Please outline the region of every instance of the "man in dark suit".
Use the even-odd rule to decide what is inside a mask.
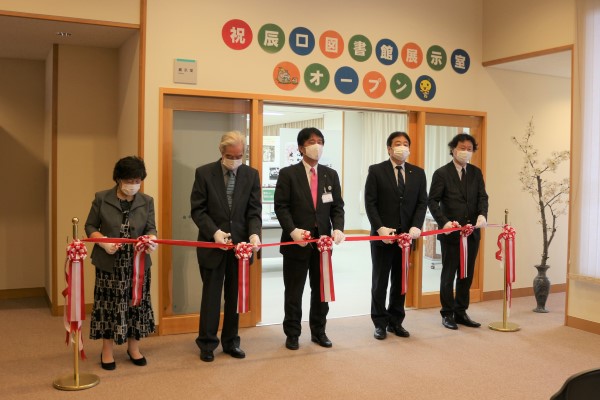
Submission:
[[[336,244],[340,244],[344,239],[344,205],[339,178],[336,171],[318,163],[323,150],[324,140],[323,134],[316,128],[304,128],[299,133],[297,138],[298,148],[304,157],[300,163],[280,169],[274,196],[274,206],[277,217],[282,228],[281,242],[297,241],[301,242],[305,231],[309,232],[314,239],[324,235],[330,236],[333,228],[333,239]],[[286,348],[296,351],[299,347],[298,339],[301,333],[302,297],[307,275],[309,275],[311,291],[309,322],[312,341],[324,347],[331,347],[332,343],[325,333],[326,319],[329,307],[327,302],[320,302],[320,254],[315,244],[300,243],[296,245],[280,246],[280,251],[283,256],[284,300],[285,315],[283,325],[286,336]]]
[[[477,150],[477,144],[475,138],[465,133],[459,133],[448,144],[453,160],[434,172],[429,193],[428,204],[429,209],[438,226],[445,229],[470,224],[478,228],[485,228],[487,222],[488,198],[482,173],[479,168],[469,163],[473,152]],[[480,240],[480,230],[476,228],[468,238],[468,248],[467,277],[461,280],[457,274],[460,268],[460,235],[458,231],[447,234],[437,235],[441,245],[442,259],[442,269],[440,287],[440,292],[442,323],[447,329],[457,329],[459,324],[471,327],[479,327],[480,323],[473,321],[466,312],[469,306],[470,290],[474,272],[474,268]],[[456,278],[456,296],[453,289]]]
[[[371,236],[388,236],[401,233],[409,233],[412,239],[417,239],[420,235],[427,208],[426,177],[423,169],[405,162],[410,153],[410,138],[406,132],[394,132],[387,138],[387,150],[390,158],[383,162],[370,166],[365,186],[365,206],[367,215],[371,224]],[[379,340],[386,339],[386,330],[402,337],[409,337],[409,333],[402,325],[405,315],[404,305],[406,296],[402,294],[402,250],[395,241],[386,239],[379,241],[371,241],[372,273],[372,283],[371,318],[375,327],[374,337]],[[388,309],[385,305],[390,272],[391,280]]]
[[[207,164],[196,169],[194,183],[191,195],[191,216],[199,229],[198,240],[223,244],[249,242],[257,249],[260,244],[260,236],[262,224],[262,206],[260,196],[260,183],[258,171],[242,163],[246,138],[238,132],[234,131],[223,135],[219,147],[222,158],[215,162]],[[200,359],[209,362],[214,360],[214,349],[220,344],[217,335],[220,316],[222,288],[224,288],[224,318],[221,336],[223,351],[235,358],[244,358],[245,354],[240,347],[240,338],[238,334],[239,315],[237,311],[238,289],[238,272],[237,261],[233,250],[214,248],[197,248],[197,255],[203,284],[199,328],[199,333],[196,342],[200,350]]]

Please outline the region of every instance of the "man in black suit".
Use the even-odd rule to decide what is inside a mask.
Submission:
[[[324,140],[323,134],[316,128],[304,128],[299,133],[297,138],[298,148],[304,157],[300,163],[280,169],[274,196],[274,206],[277,217],[282,228],[281,242],[297,241],[301,242],[305,231],[309,231],[313,238],[318,238],[322,235],[331,235],[332,227],[334,243],[339,244],[344,241],[344,205],[339,178],[336,171],[318,163],[323,150]],[[299,346],[298,339],[301,333],[302,297],[307,275],[309,275],[311,291],[309,322],[312,341],[324,347],[331,347],[332,343],[325,333],[326,319],[329,307],[327,302],[321,302],[320,293],[320,254],[315,244],[300,243],[296,245],[280,246],[280,251],[283,256],[284,302],[285,317],[283,323],[284,332],[287,336],[286,347],[291,350],[297,350]]]
[[[258,171],[242,163],[246,138],[237,131],[232,131],[222,136],[219,147],[222,157],[217,161],[197,168],[191,196],[191,215],[199,230],[198,241],[214,242],[219,244],[250,242],[257,249],[260,244],[260,237],[262,222],[262,207],[260,195],[260,183]],[[197,248],[197,255],[203,284],[199,328],[199,332],[196,342],[200,350],[201,361],[210,362],[214,360],[214,349],[220,344],[217,335],[220,316],[222,288],[224,288],[224,319],[221,337],[223,351],[235,358],[244,358],[245,354],[241,348],[238,333],[239,315],[237,311],[238,289],[238,273],[237,260],[233,250],[214,248]]]
[[[409,233],[412,239],[417,239],[420,235],[427,208],[426,178],[424,170],[414,165],[405,162],[410,153],[410,138],[406,132],[394,132],[387,138],[387,149],[390,159],[370,166],[365,186],[365,207],[371,226],[371,236],[388,236],[401,233]],[[379,340],[386,339],[386,330],[402,337],[409,337],[409,333],[402,325],[405,315],[404,305],[406,296],[402,294],[402,248],[394,241],[385,239],[380,241],[371,241],[372,273],[372,283],[371,318],[375,327],[374,337]],[[387,310],[385,304],[390,272],[392,277]]]
[[[485,228],[488,209],[488,198],[482,173],[479,168],[468,163],[477,147],[476,139],[467,133],[459,133],[448,144],[453,160],[434,172],[429,193],[428,204],[429,209],[438,226],[445,229],[470,224],[478,228]],[[471,327],[479,327],[480,323],[473,321],[466,313],[469,305],[470,291],[480,239],[480,230],[476,228],[467,240],[468,248],[467,277],[461,280],[457,274],[460,268],[460,233],[456,231],[449,234],[443,234],[437,235],[441,245],[442,259],[442,269],[440,287],[440,292],[442,323],[447,329],[457,329],[459,324]],[[456,278],[456,296],[453,289]]]

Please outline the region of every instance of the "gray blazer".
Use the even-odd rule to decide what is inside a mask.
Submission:
[[[119,238],[122,219],[122,210],[120,206],[120,202],[116,194],[117,187],[116,186],[111,189],[96,193],[85,225],[85,230],[88,237],[94,232],[98,232],[107,237]],[[151,196],[138,192],[135,196],[132,203],[129,216],[130,232],[131,238],[136,238],[143,235],[157,235],[155,220],[155,215],[153,199]],[[109,255],[102,247],[95,243],[91,256],[92,264],[98,268],[107,272],[112,272],[116,254]],[[145,268],[148,269],[151,265],[151,257],[146,253],[145,262]]]

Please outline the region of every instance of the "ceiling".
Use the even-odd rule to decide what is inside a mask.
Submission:
[[[0,58],[6,58],[36,60],[45,60],[52,48],[52,44],[60,44],[79,45],[108,48],[119,48],[133,35],[137,33],[138,29],[85,24],[80,23],[48,20],[0,15],[0,36],[1,40],[0,53]],[[67,37],[59,36],[57,32],[67,32],[72,35]]]

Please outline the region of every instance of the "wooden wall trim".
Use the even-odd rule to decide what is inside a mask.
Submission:
[[[43,287],[36,287],[32,288],[7,289],[0,290],[0,300],[11,299],[27,298],[32,297],[43,297],[49,300],[47,296],[46,289]]]
[[[565,326],[566,326],[582,330],[588,332],[596,334],[600,334],[600,323],[586,320],[571,316],[566,316]]]
[[[482,66],[486,67],[491,66],[497,65],[509,62],[517,61],[532,58],[561,52],[566,51],[573,50],[574,46],[572,45],[566,45],[543,50],[533,52],[525,53],[513,56],[496,59],[482,62]]]
[[[512,289],[512,298],[534,296],[533,287],[527,287],[525,288],[518,288]],[[483,293],[483,301],[494,300],[502,300],[504,296],[504,290],[498,290],[496,291],[488,291]],[[559,284],[551,285],[550,293],[557,293],[566,292],[566,283],[564,284]]]

